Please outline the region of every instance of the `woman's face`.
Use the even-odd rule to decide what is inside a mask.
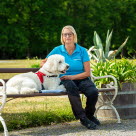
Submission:
[[[63,40],[65,44],[73,44],[74,42],[74,35],[69,29],[65,28],[62,33]]]

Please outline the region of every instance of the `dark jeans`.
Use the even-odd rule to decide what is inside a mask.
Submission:
[[[77,120],[78,119],[79,119],[86,116],[88,117],[89,115],[89,117],[93,116],[95,111],[95,107],[98,97],[98,92],[96,87],[92,81],[91,82],[90,78],[84,78],[86,79],[76,80],[62,80],[62,83],[65,87],[67,91],[69,100],[72,108],[72,110]],[[79,93],[80,90],[87,98],[85,110],[83,109]]]

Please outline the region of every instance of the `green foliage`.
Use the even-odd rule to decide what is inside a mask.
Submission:
[[[41,58],[40,60],[37,56],[35,57],[34,57],[31,59],[28,57],[27,58],[27,63],[29,63],[29,67],[32,68],[40,68],[40,66]],[[29,60],[33,60],[32,62]]]
[[[116,60],[115,63],[114,67],[112,67],[113,69],[113,74],[117,79],[118,81],[123,82],[136,82],[136,64],[134,64],[128,60],[124,59],[122,59],[122,60],[117,62]]]
[[[136,82],[136,64],[134,59],[134,61],[126,59],[116,60],[116,59],[113,61],[101,62],[97,63],[93,62],[91,66],[94,71],[93,72],[94,76],[100,76],[111,75],[115,76],[119,83],[128,82]],[[111,79],[102,79],[98,81],[97,80],[97,84],[103,84],[111,82]]]
[[[93,32],[96,31],[100,33],[103,39],[106,35],[102,32],[113,29],[114,33],[113,39],[114,43],[111,48],[113,50],[118,48],[121,42],[125,39],[126,35],[129,35],[130,38],[125,49],[124,47],[121,53],[124,56],[135,57],[135,48],[136,26],[135,24],[136,20],[136,14],[135,10],[136,4],[136,0],[119,0],[115,2],[115,0],[98,0],[100,1],[92,0],[77,0],[79,1],[71,0],[65,0],[67,1],[59,0],[50,0],[52,1],[44,0],[19,0],[21,1],[13,0],[2,0],[0,4],[0,51],[1,49],[0,59],[21,59],[27,56],[31,58],[37,56],[40,58],[44,58],[54,47],[60,44],[60,34],[62,27],[69,24],[74,26],[77,32],[78,36],[78,43],[85,47],[89,49],[89,45],[93,45],[93,42],[89,40],[93,36]]]
[[[40,68],[40,64],[33,64],[32,63],[31,68]]]
[[[105,62],[106,60],[110,60],[115,58],[119,53],[120,51],[121,53],[121,49],[125,46],[128,39],[128,36],[122,45],[116,50],[112,51],[110,51],[111,43],[112,33],[113,33],[111,30],[110,34],[108,29],[107,34],[105,45],[103,45],[103,44],[100,37],[99,36],[95,30],[94,35],[93,42],[94,40],[94,46],[91,47],[88,51],[88,53],[92,59],[94,59],[98,62]],[[104,49],[105,46],[105,51]]]
[[[7,126],[9,131],[19,129],[33,127],[41,126],[50,125],[54,123],[60,123],[73,120],[75,119],[73,115],[68,113],[64,113],[66,112],[59,113],[59,112],[55,114],[56,113],[45,111],[41,111],[41,110],[39,111],[32,111],[21,114],[22,113],[18,114],[10,114],[6,119]],[[3,128],[1,124],[0,125],[0,131],[4,129]],[[10,116],[10,120],[9,118]]]

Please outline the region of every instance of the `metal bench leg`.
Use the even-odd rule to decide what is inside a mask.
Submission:
[[[116,115],[118,122],[116,123],[121,123],[121,120],[118,112],[114,106],[112,105],[107,105],[110,106],[112,108]]]
[[[3,116],[0,116],[0,120],[4,129],[4,136],[9,136],[6,124],[3,118],[1,117]]]
[[[105,105],[100,105],[102,106],[97,107],[96,112],[95,110],[94,116],[97,117],[97,113],[99,109],[103,106]]]
[[[95,117],[97,117],[97,113],[100,108],[104,106],[109,106],[111,108],[113,108],[111,109],[115,112],[118,122],[116,123],[121,123],[121,120],[118,112],[114,106],[112,105],[102,105],[98,107],[95,112]]]

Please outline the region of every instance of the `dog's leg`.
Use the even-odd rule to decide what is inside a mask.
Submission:
[[[11,87],[7,86],[6,90],[6,94],[19,94],[20,91],[15,87]]]
[[[39,91],[35,88],[23,87],[22,87],[20,91],[20,94],[29,94],[38,93]]]
[[[48,80],[48,84],[45,85],[47,88],[47,90],[59,90],[66,91],[65,87],[63,86],[65,85],[58,85],[60,84],[60,80],[56,78],[57,79],[53,78],[54,79],[50,80],[50,83]],[[47,86],[48,86],[49,87],[47,87]]]
[[[22,82],[22,86],[20,90],[20,94],[31,94],[37,92],[39,92],[38,89],[37,85],[34,81],[30,79],[26,79],[26,80]]]
[[[55,89],[59,90],[63,90],[62,91],[66,92],[66,87],[65,89],[64,85],[60,85]]]

